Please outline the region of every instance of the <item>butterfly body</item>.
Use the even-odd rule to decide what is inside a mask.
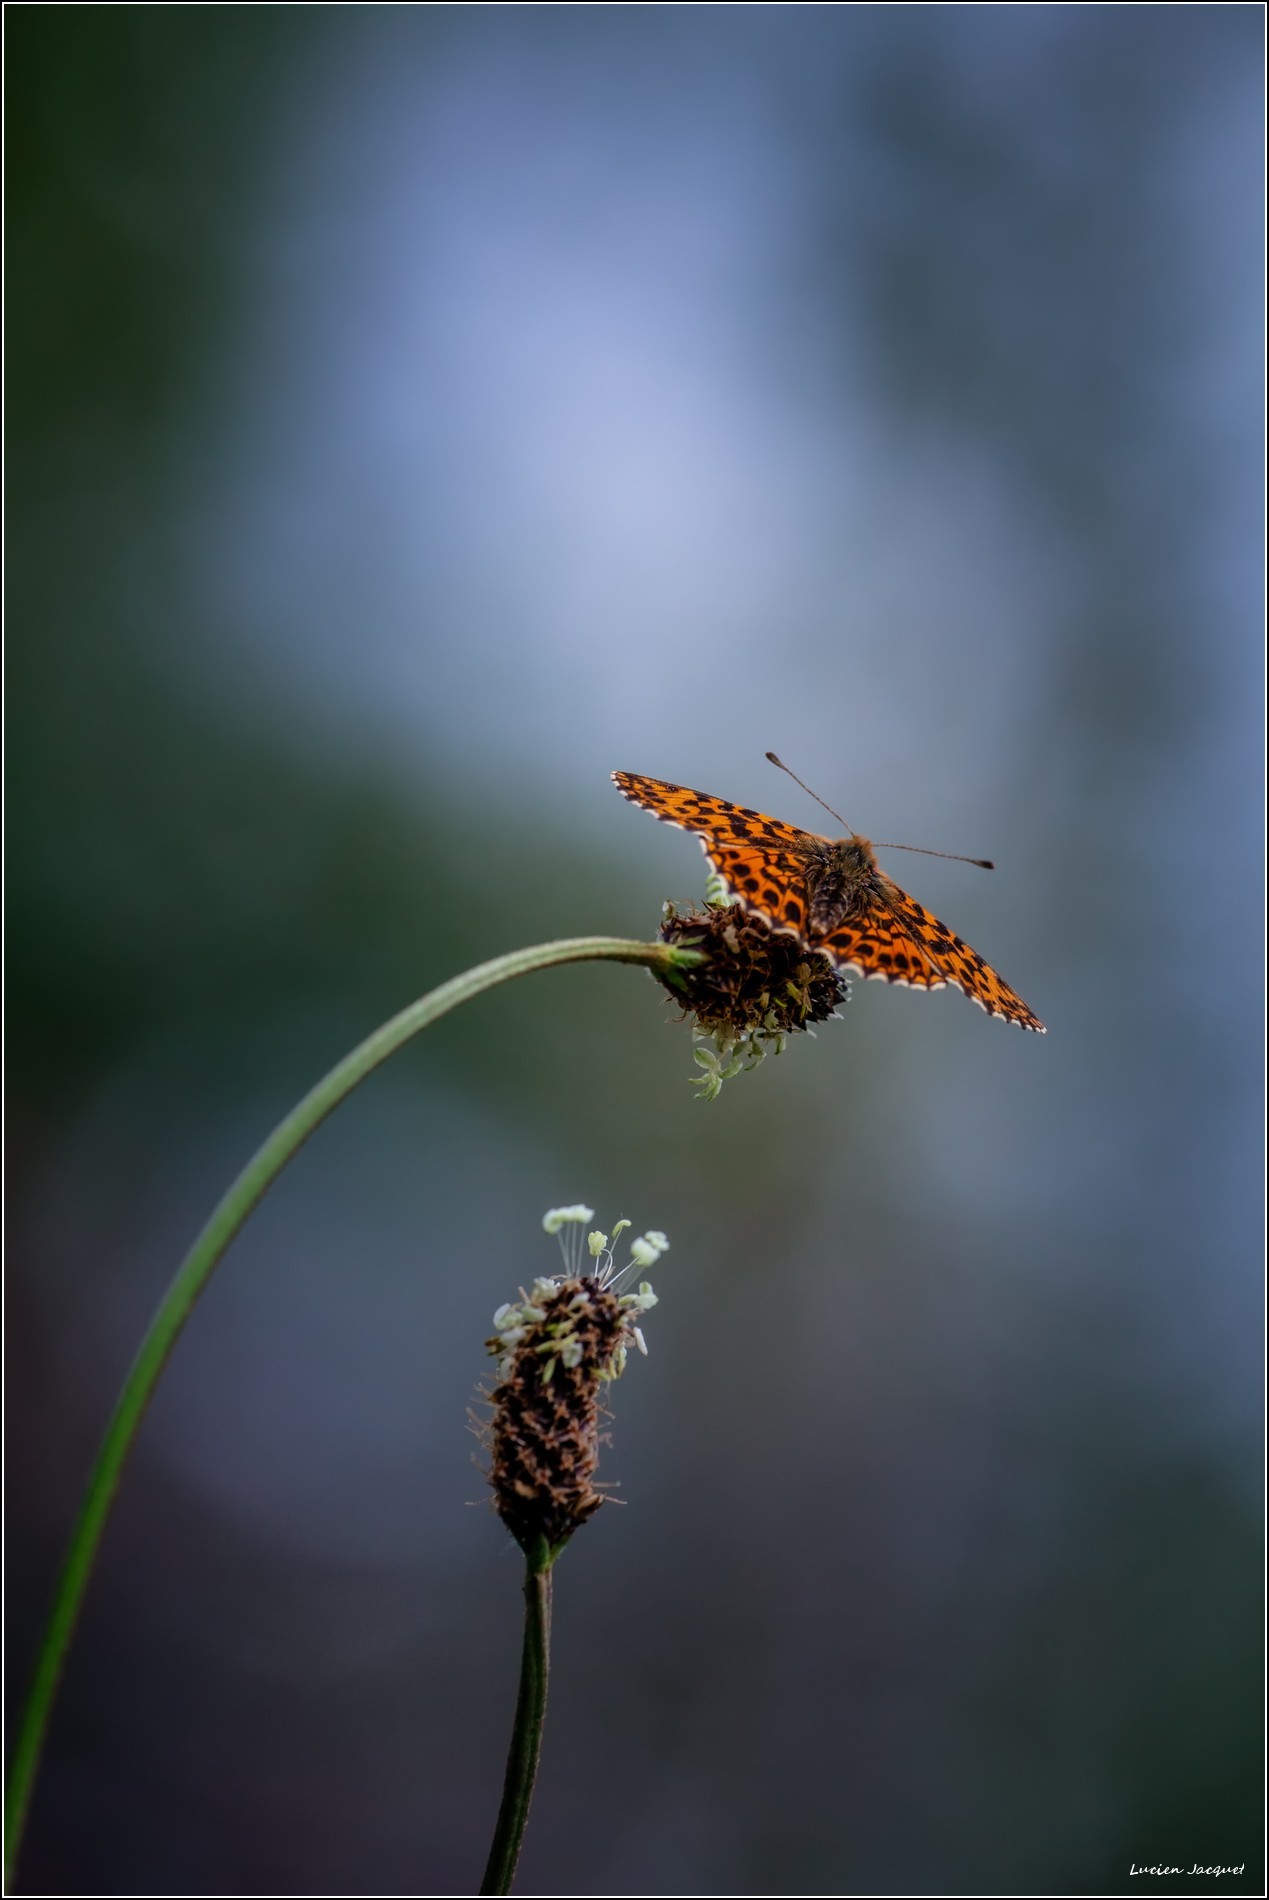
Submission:
[[[808,834],[808,848],[805,854],[805,894],[808,934],[822,938],[876,901],[882,881],[870,843],[859,837],[834,840]]]
[[[844,972],[930,991],[952,983],[989,1013],[1043,1034],[1043,1023],[982,958],[880,870],[870,841],[856,834],[835,840],[807,832],[753,810],[661,780],[623,772],[611,774],[621,794],[667,822],[696,835],[709,862],[739,904],[761,916],[770,928],[792,934]]]

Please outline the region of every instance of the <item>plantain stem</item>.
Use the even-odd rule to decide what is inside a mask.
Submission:
[[[501,1804],[483,1880],[479,1892],[481,1896],[510,1894],[527,1822],[540,1755],[549,1677],[553,1555],[542,1538],[537,1540],[535,1548],[526,1554],[525,1612],[520,1679]]]

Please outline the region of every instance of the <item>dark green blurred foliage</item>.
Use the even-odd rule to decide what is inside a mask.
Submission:
[[[451,1017],[340,1112],[258,1213],[183,1340],[125,1486],[54,1725],[22,1882],[27,1891],[467,1891],[495,1811],[515,1655],[515,1562],[482,1512],[463,1422],[492,1308],[554,1262],[533,1231],[544,1206],[576,1197],[670,1231],[653,1359],[621,1389],[614,1460],[628,1508],[603,1513],[561,1581],[553,1717],[522,1877],[525,1891],[1121,1892],[1132,1862],[1248,1862],[1226,1891],[1261,1892],[1255,1433],[1254,896],[1248,814],[1255,750],[1236,714],[1256,655],[1256,562],[1231,498],[1255,478],[1191,361],[1247,288],[1177,252],[1180,212],[1203,222],[1205,126],[1251,126],[1261,27],[1249,9],[462,9],[22,8],[8,14],[10,1401],[11,1690],[19,1690],[91,1449],[156,1292],[223,1184],[278,1115],[345,1047],[430,984],[516,944],[600,930],[652,935],[661,898],[700,895],[696,857],[618,803],[605,769],[678,773],[726,796],[759,797],[730,775],[830,698],[849,760],[893,717],[906,743],[873,764],[883,834],[1008,858],[990,893],[913,872],[916,893],[1013,939],[1003,969],[1052,1026],[1039,1048],[959,1003],[867,988],[834,1024],[702,1108],[690,1096],[688,1034],[640,972],[553,971]],[[794,596],[757,680],[719,654],[708,703],[682,707],[691,637],[648,648],[672,742],[624,710],[622,673],[523,711],[560,776],[503,757],[445,669],[466,632],[440,578],[405,614],[434,686],[412,749],[287,649],[264,604],[233,618],[192,557],[227,443],[252,443],[230,370],[259,335],[261,207],[315,97],[330,109],[330,173],[387,195],[396,151],[342,142],[358,86],[375,127],[404,85],[412,124],[450,123],[458,180],[488,163],[509,201],[535,155],[505,115],[550,82],[632,124],[637,179],[684,121],[721,154],[745,114],[803,186],[747,337],[770,333],[782,400],[843,446],[869,421],[900,470],[943,455],[949,496],[985,477],[1017,496],[1033,535],[1016,560],[1050,618],[1006,653],[892,629],[894,713],[871,703],[867,607]],[[627,148],[586,124],[594,150],[555,190],[593,246],[620,207]],[[990,837],[943,837],[948,761],[997,744]],[[1177,895],[1218,890],[1226,950],[1213,978]],[[413,532],[445,538],[446,466]],[[920,567],[920,523],[897,523],[895,563]],[[494,503],[470,568],[502,556]],[[656,556],[632,540],[613,597]],[[848,532],[830,493],[816,532]]]

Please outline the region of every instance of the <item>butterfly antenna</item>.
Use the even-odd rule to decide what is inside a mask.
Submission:
[[[814,792],[772,751],[768,750],[765,754],[766,758],[789,776],[833,817],[853,836],[857,835],[845,820]]]
[[[772,751],[766,751],[766,758],[789,776],[853,835],[853,830],[844,819],[821,799]],[[885,844],[875,848],[902,849],[968,863],[991,871],[995,868],[994,861],[931,850],[907,845]]]
[[[890,843],[876,843],[875,848],[882,849],[901,849],[918,852],[925,855],[934,855],[939,857],[968,863],[989,870],[996,869],[994,861],[931,850],[927,848]]]

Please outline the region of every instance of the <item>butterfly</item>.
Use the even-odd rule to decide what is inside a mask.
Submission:
[[[870,841],[856,834],[831,840],[745,807],[655,778],[615,770],[611,775],[620,793],[660,819],[696,836],[708,861],[738,903],[764,920],[771,929],[795,936],[808,950],[823,954],[839,971],[930,991],[953,984],[990,1014],[1032,1031],[1045,1034],[1045,1026],[984,959],[880,870]]]

